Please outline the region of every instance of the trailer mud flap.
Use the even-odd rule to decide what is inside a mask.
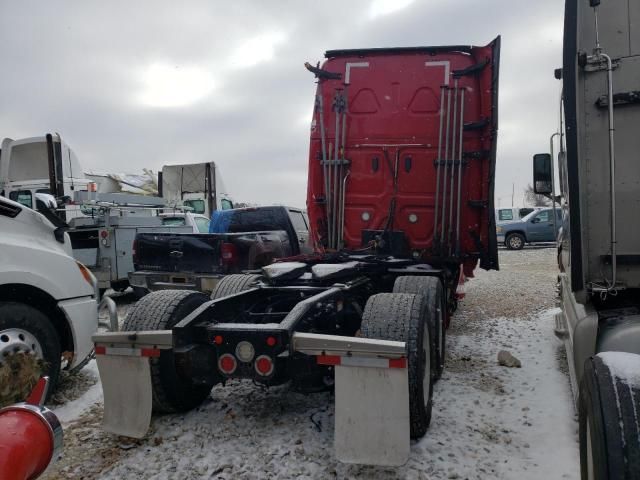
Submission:
[[[96,359],[103,389],[104,401],[103,427],[106,431],[119,435],[136,438],[144,438],[150,425],[152,410],[152,387],[150,359],[160,356],[161,350],[172,349],[172,331],[161,331],[116,332],[96,333],[92,338],[95,344]]]
[[[152,391],[149,358],[141,356],[97,355],[96,358],[103,389],[104,401],[104,407],[103,426],[106,431],[119,435],[136,438],[142,438],[148,430],[150,424],[152,408]]]
[[[379,368],[363,366],[335,366],[335,450],[337,459],[342,462],[375,465],[398,466],[406,463],[410,454],[408,375],[406,368]]]
[[[374,465],[397,466],[407,463],[410,450],[409,392],[405,342],[304,333],[294,333],[292,342],[294,351],[316,356],[318,364],[335,366],[335,427],[334,444],[337,459],[342,462]]]

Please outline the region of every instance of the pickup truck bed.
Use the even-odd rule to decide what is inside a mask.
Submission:
[[[215,212],[208,234],[165,234],[143,233],[136,237],[134,261],[135,271],[129,274],[129,281],[140,296],[150,290],[173,289],[193,289],[208,292],[212,290],[222,276],[260,268],[271,263],[276,259],[310,252],[306,245],[308,234],[308,224],[302,210],[281,206],[260,207],[228,210]]]
[[[170,288],[193,289],[204,291],[211,291],[223,275],[259,268],[272,263],[274,259],[290,255],[292,251],[288,236],[285,231],[253,232],[217,234],[176,234],[142,233],[136,236],[134,263],[135,271],[129,274],[131,286],[152,290]]]

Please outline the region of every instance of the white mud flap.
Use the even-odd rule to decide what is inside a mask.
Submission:
[[[405,355],[405,343],[391,341],[301,333],[296,333],[293,337],[294,350],[316,356],[318,364],[335,365],[335,434],[334,443],[337,460],[346,463],[392,466],[400,466],[407,462],[410,452],[410,426],[408,373]]]
[[[405,464],[409,458],[410,448],[409,397],[408,377],[407,368],[381,368],[362,366],[345,366],[343,361],[343,365],[335,367],[335,448],[336,456],[340,462],[375,465],[398,466]]]
[[[143,438],[147,433],[150,423],[152,411],[152,388],[150,366],[150,357],[158,357],[163,349],[171,349],[172,341],[171,331],[153,331],[151,332],[133,332],[101,333],[93,335],[97,364],[103,389],[104,401],[103,427],[106,431],[119,435],[136,438]]]
[[[150,424],[152,408],[152,396],[149,357],[135,356],[97,355],[97,363],[103,388],[104,404],[103,426],[106,431],[119,435],[137,438],[141,438],[145,436]]]

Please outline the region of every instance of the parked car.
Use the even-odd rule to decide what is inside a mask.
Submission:
[[[531,212],[519,221],[498,223],[496,228],[498,244],[503,243],[508,249],[519,250],[523,248],[526,243],[549,242],[555,242],[557,237],[558,232],[562,224],[562,214],[561,209],[556,208],[556,216],[555,229],[554,231],[553,212],[552,207]]]
[[[208,234],[189,234],[167,233],[138,233],[135,240],[134,271],[129,274],[129,282],[138,296],[151,291],[167,289],[188,289],[210,292],[223,276],[248,270],[258,269],[271,263],[276,259],[310,252],[308,220],[304,211],[295,208],[280,206],[260,207],[214,211]]]
[[[88,268],[73,258],[70,238],[66,232],[48,220],[57,218],[52,212],[49,217],[4,197],[0,197],[0,304],[0,404],[24,400],[38,378],[45,375],[50,377],[50,392],[55,389],[61,368],[71,369],[80,368],[89,357],[94,347],[90,337],[98,329],[98,285],[95,277]],[[33,201],[41,203],[40,196],[51,197],[53,204],[46,207],[55,209],[55,201],[51,195],[36,193]],[[115,306],[109,298],[105,302],[111,302],[111,310],[115,315]],[[118,328],[116,318],[112,329]]]

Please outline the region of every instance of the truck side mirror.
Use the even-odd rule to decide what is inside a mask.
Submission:
[[[534,192],[537,194],[547,195],[552,193],[552,181],[551,158],[550,154],[546,153],[541,154],[537,154],[533,156],[533,166],[534,188]]]

